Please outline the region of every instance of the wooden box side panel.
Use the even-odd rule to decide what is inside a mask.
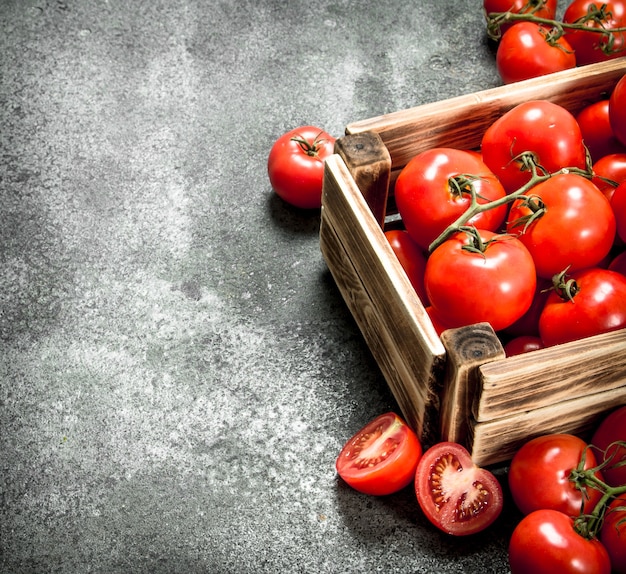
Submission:
[[[475,396],[473,411],[474,418],[479,422],[497,419],[578,397],[588,397],[594,394],[615,389],[621,393],[626,404],[626,329],[612,332],[510,358],[493,362],[480,366],[481,392]]]
[[[567,433],[583,436],[589,435],[605,412],[626,404],[624,389],[619,388],[557,403],[494,421],[475,423],[471,430],[472,434],[469,441],[472,445],[470,452],[475,463],[479,465],[490,465],[510,460],[521,446],[529,440],[539,435],[555,433]]]
[[[443,346],[415,292],[397,260],[341,158],[334,154],[326,160],[320,241],[322,253],[335,280],[372,353],[377,361],[407,421],[424,440],[437,426],[439,399],[440,371],[443,367],[445,353]]]
[[[412,108],[349,124],[345,133],[353,134],[368,131],[378,132],[390,153],[394,169],[403,167],[414,155],[429,148],[445,146],[466,149],[476,149],[480,146],[482,135],[489,125],[504,113],[516,105],[529,100],[545,99],[561,105],[575,114],[588,104],[599,99],[611,90],[626,71],[626,56],[603,63],[580,67],[551,75],[549,81],[544,77],[519,82]]]

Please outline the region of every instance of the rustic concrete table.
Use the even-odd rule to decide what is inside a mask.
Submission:
[[[71,0],[0,0],[0,571],[4,573],[389,572],[507,572],[507,541],[517,517],[510,505],[494,528],[470,539],[451,539],[435,531],[419,511],[411,488],[384,499],[368,498],[349,489],[335,475],[334,460],[343,442],[367,421],[397,407],[319,253],[319,214],[293,210],[272,194],[266,174],[266,157],[275,138],[295,126],[313,123],[339,136],[350,121],[499,85],[493,53],[486,40],[480,0],[363,1]]]

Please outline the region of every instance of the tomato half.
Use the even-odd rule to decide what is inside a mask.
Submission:
[[[550,28],[531,22],[518,22],[509,28],[502,37],[496,53],[496,64],[499,75],[505,84],[511,83],[556,72],[574,68],[576,64],[576,58],[573,50],[563,35],[555,37]]]
[[[583,140],[589,151],[593,162],[598,162],[606,155],[625,152],[626,148],[616,137],[611,126],[609,116],[609,100],[605,99],[593,103],[587,106],[575,116],[582,132]]]
[[[470,186],[473,187],[478,203],[485,203],[505,197],[505,191],[500,182],[477,154],[464,150],[449,148],[433,148],[414,156],[402,170],[397,179],[395,187],[395,195],[396,203],[406,229],[416,243],[426,250],[429,246],[445,229],[467,210],[471,203]],[[472,218],[469,223],[488,230],[496,230],[502,223],[506,215],[507,209],[504,205],[498,208],[488,210]]]
[[[482,322],[489,322],[495,331],[506,328],[521,317],[529,308],[535,295],[536,277],[534,262],[529,252],[519,240],[510,236],[502,236],[486,230],[475,230],[471,232],[458,232],[434,250],[427,261],[425,275],[425,286],[431,304],[443,323],[453,327],[457,327]]]
[[[590,512],[603,494],[599,491],[588,487],[584,495],[569,479],[570,472],[578,466],[585,452],[585,469],[593,468],[598,465],[592,449],[585,450],[587,445],[581,438],[568,434],[550,434],[537,437],[525,443],[516,453],[511,461],[508,476],[509,485],[514,502],[523,515],[541,509],[550,509],[557,510],[571,516],[577,516],[584,507],[584,512]]]
[[[604,546],[595,538],[587,539],[577,533],[574,528],[573,519],[562,512],[550,509],[542,509],[533,512],[523,518],[514,530],[509,543],[509,563],[512,574],[610,574],[611,566],[609,556]]]
[[[626,406],[622,406],[612,412],[602,420],[595,432],[591,440],[591,444],[599,450],[594,449],[597,457],[600,461],[609,460],[607,466],[602,469],[602,473],[607,484],[614,486],[626,485],[626,447],[614,443],[618,441],[626,442]]]
[[[424,276],[426,264],[426,256],[420,247],[413,240],[406,230],[388,230],[384,234],[413,287],[424,306],[428,306],[428,298],[424,284]]]
[[[538,100],[519,104],[501,116],[489,126],[482,138],[482,153],[484,162],[500,180],[508,193],[516,191],[530,180],[531,175],[520,160],[520,154],[530,153],[535,157],[536,163],[549,173],[553,173],[565,167],[576,167],[584,170],[586,163],[586,150],[583,143],[581,130],[574,116],[563,107],[545,100]]]
[[[609,116],[612,128],[615,135],[619,141],[626,145],[626,75],[619,80],[612,93],[609,102]]]
[[[600,540],[605,547],[609,555],[613,574],[626,574],[626,494],[613,500],[608,508],[600,534]]]
[[[415,478],[415,490],[420,507],[431,523],[444,532],[454,535],[469,535],[483,530],[493,523],[501,513],[503,502],[502,488],[492,473],[475,465],[466,449],[457,443],[441,442],[428,449],[423,455],[417,467]]]
[[[343,447],[336,461],[336,469],[339,475],[345,482],[358,491],[371,495],[387,495],[396,492],[409,485],[414,478],[416,468],[422,452],[422,448],[418,438],[405,421],[393,412],[389,412],[374,419],[357,432]]]
[[[324,167],[324,159],[333,153],[335,138],[319,128],[312,126],[302,126],[286,133],[276,140],[271,149],[268,159],[268,174],[271,185],[277,195],[287,202],[299,208],[306,209],[315,209],[321,207],[322,190]]]
[[[590,180],[575,174],[568,173],[557,175],[535,186],[511,205],[507,232],[516,234],[532,255],[539,276],[549,278],[567,268],[572,271],[596,265],[606,257],[613,245],[615,234],[615,219],[611,205],[607,199]],[[530,216],[535,217],[531,223]]]
[[[549,295],[539,320],[540,335],[545,345],[550,346],[620,329],[626,328],[626,276],[611,270],[599,268],[590,268],[573,273]],[[569,283],[569,295],[564,287],[572,280],[575,284]]]

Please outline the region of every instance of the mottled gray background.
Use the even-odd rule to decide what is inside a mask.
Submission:
[[[339,136],[348,122],[498,85],[493,54],[485,38],[480,0],[363,1],[245,0],[0,0],[0,569],[3,573],[388,572],[507,572],[506,547],[515,517],[510,509],[491,530],[470,539],[450,539],[434,530],[419,511],[411,488],[382,500],[366,497],[347,488],[335,477],[334,460],[343,442],[371,418],[396,406],[328,272],[318,247],[319,214],[293,210],[272,193],[266,175],[266,157],[275,138],[300,124],[313,123]]]

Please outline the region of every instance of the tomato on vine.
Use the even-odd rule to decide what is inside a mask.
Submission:
[[[534,16],[542,18],[553,19],[556,17],[557,5],[557,0],[483,0],[483,8],[486,17],[491,14],[500,13],[531,14]],[[512,24],[505,21],[498,27],[502,35]]]
[[[496,52],[496,64],[499,75],[506,85],[515,82],[573,68],[576,66],[576,57],[572,48],[563,35],[555,34],[554,30],[533,22],[519,22],[514,24],[503,34]]]
[[[539,183],[511,204],[507,229],[509,233],[516,234],[532,255],[539,276],[549,278],[567,268],[572,271],[596,265],[607,256],[614,242],[616,223],[611,204],[591,181],[575,173],[562,173]]]
[[[614,487],[622,485],[626,485],[626,446],[619,444],[619,440],[626,445],[626,405],[613,411],[605,417],[595,431],[591,440],[596,455],[599,461],[603,462],[607,461],[607,466],[603,468],[602,472],[606,483]]]
[[[609,555],[613,574],[626,574],[626,494],[614,499],[610,504],[609,504],[600,533],[600,540],[605,547]]]
[[[545,100],[537,100],[519,104],[501,116],[489,126],[482,139],[481,148],[484,162],[500,180],[508,193],[516,192],[531,180],[530,161],[536,166],[541,175],[556,172],[564,167],[585,169],[587,161],[587,153],[583,143],[581,130],[574,116],[563,107]]]
[[[595,537],[587,538],[578,533],[574,526],[574,519],[562,512],[551,509],[541,509],[532,512],[523,518],[514,530],[509,543],[509,563],[512,574],[610,574],[611,570],[610,558],[604,546]]]
[[[335,138],[326,132],[314,126],[303,126],[283,134],[272,146],[268,159],[268,175],[272,187],[278,196],[288,203],[303,209],[313,209],[320,208],[321,204],[324,167],[324,159],[333,153]]]
[[[600,162],[606,155],[626,152],[626,147],[616,137],[610,124],[609,111],[609,99],[604,99],[588,105],[575,116],[580,127],[584,143],[588,149],[593,162]]]
[[[593,170],[594,176],[592,180],[601,192],[610,200],[617,186],[626,181],[626,152],[622,153],[613,153],[603,156],[593,164]]]
[[[521,242],[516,238],[470,227],[464,227],[434,250],[427,261],[425,275],[425,286],[431,304],[443,323],[453,328],[481,322],[489,322],[495,331],[504,329],[522,316],[529,308],[534,298],[536,282],[535,268],[531,255]]]

